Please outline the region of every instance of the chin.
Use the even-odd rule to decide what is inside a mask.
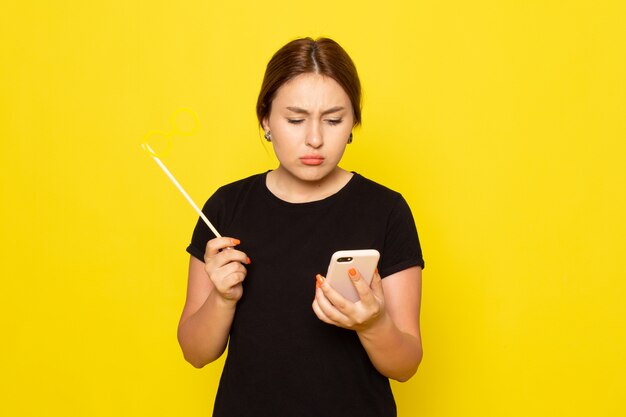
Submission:
[[[322,180],[329,176],[334,170],[318,166],[316,167],[305,167],[292,171],[292,175],[299,179],[303,181],[312,182],[317,182]]]

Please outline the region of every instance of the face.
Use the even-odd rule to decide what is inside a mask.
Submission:
[[[271,132],[274,151],[280,163],[277,171],[305,181],[320,181],[334,173],[343,154],[354,123],[354,117],[351,101],[341,86],[333,78],[312,73],[301,75],[280,86],[272,103],[270,115],[263,122],[263,130]]]

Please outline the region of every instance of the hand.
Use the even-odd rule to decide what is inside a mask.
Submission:
[[[344,328],[359,331],[371,328],[385,313],[384,293],[381,278],[376,270],[370,286],[364,281],[358,270],[353,268],[348,272],[352,282],[360,298],[358,302],[354,303],[346,299],[327,283],[323,282],[324,278],[319,275],[313,307],[314,312],[319,319],[327,323]]]
[[[232,248],[240,243],[240,240],[227,237],[211,239],[207,244],[204,257],[205,264],[204,268],[215,289],[222,299],[229,302],[235,303],[240,299],[243,294],[243,290],[242,283],[246,276],[247,271],[243,264],[250,264],[250,260],[245,253]]]

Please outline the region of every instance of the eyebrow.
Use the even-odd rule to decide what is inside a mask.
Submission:
[[[299,107],[295,107],[287,106],[286,109],[296,113],[309,115],[311,113],[305,109]],[[336,106],[329,109],[323,111],[321,114],[324,115],[337,112],[345,109],[341,106]]]

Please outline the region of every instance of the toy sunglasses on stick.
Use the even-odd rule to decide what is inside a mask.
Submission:
[[[142,144],[142,148],[148,152],[153,159],[159,166],[171,181],[177,188],[190,204],[204,222],[214,234],[217,237],[222,237],[212,224],[187,193],[173,175],[163,163],[153,150],[148,143]]]

